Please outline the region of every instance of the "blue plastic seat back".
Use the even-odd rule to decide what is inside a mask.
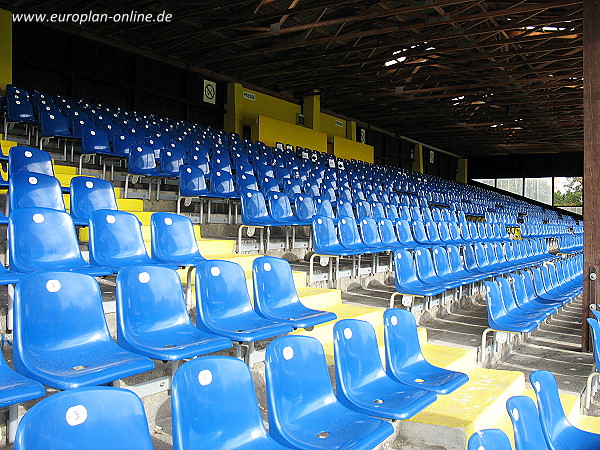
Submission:
[[[362,384],[385,376],[381,359],[379,353],[376,335],[372,325],[366,321],[351,319],[342,319],[334,324],[334,354],[335,358],[336,386],[338,394],[348,399],[353,397],[355,391],[359,389]]]
[[[297,179],[287,178],[283,182],[283,188],[284,192],[289,196],[287,197],[293,198],[297,195],[302,194],[302,188],[300,183]]]
[[[364,244],[367,246],[374,247],[382,246],[383,245],[377,224],[373,218],[369,217],[362,217],[357,221],[359,227],[360,235]]]
[[[112,153],[109,141],[108,135],[103,131],[90,128],[84,128],[82,131],[82,144],[81,142],[82,153],[87,153],[92,154],[99,153],[108,154]]]
[[[113,186],[111,182],[97,178],[81,176],[71,178],[70,187],[71,192],[70,199],[70,210],[73,217],[80,219],[88,219],[91,212],[101,209],[108,210],[114,210],[118,209],[116,198]]]
[[[588,318],[587,321],[590,327],[591,333],[593,340],[593,351],[596,368],[600,368],[600,325],[597,319],[598,316],[596,315],[597,311],[593,311],[594,313],[594,318]]]
[[[314,202],[316,210],[316,214],[332,218],[336,218],[335,217],[331,203],[328,199],[318,196],[320,197],[313,197]]]
[[[154,212],[151,217],[151,240],[152,258],[158,261],[168,263],[177,263],[187,259],[202,258],[198,246],[193,224],[191,220],[187,217],[171,213],[159,212]]]
[[[40,149],[23,146],[14,146],[9,151],[9,163],[8,170],[11,175],[17,172],[21,171],[39,173],[51,176],[54,176],[54,172],[52,164],[52,159],[49,153]]]
[[[395,373],[409,371],[411,366],[424,360],[419,340],[416,321],[413,314],[409,311],[395,308],[391,308],[384,311],[384,335],[385,347],[386,369],[388,373]],[[418,378],[419,373],[413,374]]]
[[[207,260],[198,264],[196,270],[196,286],[200,286],[196,290],[197,304],[197,326],[204,331],[210,331],[210,327],[218,324],[220,320],[236,316],[252,310],[252,307],[246,283],[246,279],[243,268],[234,262],[218,260]]]
[[[439,276],[443,278],[445,275],[452,276],[452,271],[448,254],[448,251],[445,247],[437,246],[431,250],[432,254],[433,263],[434,263],[435,270]]]
[[[372,204],[372,216],[374,219],[385,218],[386,218],[386,214],[384,208],[382,204],[378,202]]]
[[[129,158],[129,172],[135,174],[139,174],[152,173],[157,171],[156,161],[154,151],[150,147],[142,146],[131,147]]]
[[[296,219],[293,214],[290,201],[287,195],[283,193],[279,192],[274,192],[272,191],[267,193],[267,199],[269,211],[272,217],[277,221],[295,221]]]
[[[44,359],[44,354],[49,359],[70,357],[75,363],[79,354],[83,360],[93,358],[93,349],[106,344],[113,345],[118,348],[111,338],[102,307],[102,296],[98,283],[93,277],[78,273],[45,271],[32,274],[19,282],[15,289],[14,323],[15,337],[13,354],[15,370],[27,376],[32,376],[31,372],[38,374],[44,371],[32,366],[32,360]]]
[[[269,424],[271,435],[281,442],[279,436],[282,430],[290,428],[296,417],[316,412],[325,406],[337,402],[332,386],[322,345],[315,338],[302,336],[286,336],[278,338],[271,342],[267,348],[265,363],[265,371],[267,391]]]
[[[9,205],[11,211],[23,208],[32,208],[37,207],[53,209],[61,211],[65,211],[65,206],[62,194],[60,183],[55,177],[38,173],[25,172],[21,171],[13,174],[9,177]]]
[[[354,213],[351,202],[349,202],[345,200],[338,200],[336,207],[337,216],[338,218],[345,217],[355,218]]]
[[[189,361],[179,368],[174,377],[171,401],[172,405],[173,447],[177,450],[196,448],[237,448],[242,445],[246,448],[278,448],[277,444],[271,440],[264,426],[258,404],[250,371],[247,365],[242,360],[221,356],[206,356]]]
[[[408,250],[402,249],[394,251],[395,257],[395,269],[396,289],[400,292],[403,290],[399,287],[404,283],[406,283],[418,281],[413,255]]]
[[[338,223],[339,239],[341,244],[345,247],[351,248],[357,246],[363,246],[365,245],[361,238],[357,223],[355,219],[344,217],[342,217]]]
[[[209,194],[204,173],[200,168],[189,165],[181,165],[179,173],[179,190],[180,196],[192,197]]]
[[[488,281],[484,281],[484,285],[486,286],[487,298],[487,304],[488,318],[493,322],[507,315],[499,285],[495,282]]]
[[[401,219],[396,222],[396,231],[398,238],[399,242],[406,245],[415,245],[418,243],[414,239],[410,225],[407,220]]]
[[[421,221],[415,220],[411,223],[411,227],[414,238],[414,240],[420,243],[425,243],[429,244],[431,242],[428,237],[425,228],[424,223]]]
[[[256,309],[262,311],[265,316],[273,316],[272,312],[290,305],[297,304],[301,304],[294,284],[292,270],[290,264],[285,259],[267,256],[262,256],[254,260],[253,265],[253,276],[254,298]]]
[[[59,263],[61,267],[78,268],[86,265],[81,255],[75,228],[71,217],[66,212],[43,208],[24,208],[12,212],[9,218],[8,232],[10,249],[9,253],[11,270],[25,273],[43,270],[51,270],[56,268]]]
[[[177,149],[169,148],[165,148],[160,150],[160,169],[163,173],[172,175],[173,176],[178,176],[180,167],[184,164],[184,152]]]
[[[210,175],[210,193],[216,194],[227,197],[234,197],[237,195],[233,178],[232,174],[230,172],[219,170],[215,171],[212,171]]]
[[[442,242],[436,222],[432,221],[433,220],[429,220],[425,222],[424,221],[426,233],[429,240],[434,243],[440,243]]]
[[[312,227],[314,246],[316,252],[319,253],[319,250],[325,250],[331,247],[336,247],[341,245],[338,239],[337,230],[336,226],[332,218],[324,216],[314,215],[312,223]]]
[[[513,450],[510,441],[505,433],[499,429],[486,429],[475,432],[470,438],[468,442],[468,450]]]
[[[380,218],[377,222],[382,242],[392,247],[396,247],[400,245],[398,239],[394,225],[391,219],[384,218]]]
[[[252,190],[259,190],[258,184],[256,178],[252,175],[245,173],[239,173],[239,171],[236,175],[237,179],[236,180],[236,186],[239,191],[242,192],[249,189]]]
[[[508,399],[506,403],[506,407],[513,426],[515,444],[516,450],[547,450],[546,440],[542,430],[537,408],[534,402],[531,398],[524,396],[515,396]]]
[[[131,153],[131,149],[137,146],[137,142],[134,136],[127,134],[118,133],[113,138],[113,152],[117,155],[124,157],[128,157]]]
[[[129,390],[109,387],[85,387],[56,393],[33,406],[23,417],[18,427],[15,442],[15,449],[53,448],[91,448],[110,441],[110,445],[119,448],[134,448],[142,450],[152,450],[153,446],[148,427],[147,419],[142,402],[138,396]]]
[[[71,134],[66,117],[58,111],[50,111],[46,110],[40,112],[39,116],[42,135],[47,136],[71,136]]]
[[[298,219],[303,220],[312,220],[316,213],[316,209],[313,201],[311,197],[302,194],[295,196],[294,206],[295,204],[295,214]]]
[[[529,379],[536,394],[540,420],[542,429],[546,437],[547,441],[552,441],[564,430],[572,427],[565,414],[559,395],[558,389],[555,378],[549,371],[543,370],[538,370],[531,373]]]
[[[149,335],[153,333],[162,335],[166,347],[171,343],[170,332],[183,334],[182,327],[187,326],[197,331],[191,321],[187,312],[180,278],[176,271],[165,267],[144,265],[137,265],[124,268],[118,274],[116,283],[117,311],[117,336],[120,345],[132,351],[136,351],[136,345]]]
[[[100,266],[113,267],[129,264],[131,260],[137,261],[149,259],[143,239],[140,222],[134,214],[123,211],[117,210],[95,210],[90,215],[90,225],[89,230],[90,240],[89,244],[90,256],[90,261]]]
[[[434,280],[440,280],[435,269],[431,253],[428,247],[416,247],[415,250],[414,255],[418,277],[422,280],[427,279]]]
[[[359,217],[372,217],[372,209],[370,204],[366,201],[361,201],[356,204],[357,215]]]
[[[9,97],[7,94],[6,105],[7,122],[19,122],[34,123],[35,121],[33,109],[32,105],[28,98],[23,96],[15,97]]]
[[[273,221],[268,211],[266,202],[263,193],[259,191],[247,190],[241,193],[241,208],[242,222],[246,224],[255,222],[256,221],[262,221],[266,222]]]
[[[142,137],[141,140],[143,145],[148,148],[151,149],[155,157],[155,159],[160,160],[161,154],[161,150],[165,147],[165,143],[160,139],[153,137]],[[142,134],[144,132],[139,132]]]

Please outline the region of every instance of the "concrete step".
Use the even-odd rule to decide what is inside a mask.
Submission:
[[[11,148],[18,145],[19,144],[15,141],[10,140],[0,139],[0,145],[1,151],[3,155],[8,156],[10,148]]]
[[[520,395],[525,390],[525,381],[523,372],[475,368],[468,373],[470,381],[453,392],[447,395],[440,395],[436,402],[426,408],[412,418],[402,422],[398,425],[399,435],[414,447],[429,448],[465,448],[469,438],[475,431],[487,428],[493,427],[498,420],[499,416],[504,413],[506,400],[515,395]]]
[[[592,416],[581,415],[578,419],[572,422],[575,426],[584,430],[587,431],[600,434],[600,417]]]

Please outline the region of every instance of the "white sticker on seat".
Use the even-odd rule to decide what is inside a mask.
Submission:
[[[187,173],[192,173],[192,169],[188,167],[186,170],[187,170]]]
[[[57,292],[61,289],[61,285],[60,281],[55,279],[51,279],[46,282],[46,289],[50,292]]]
[[[292,347],[288,346],[286,348],[285,346],[282,353],[285,360],[289,360],[293,358],[294,354],[294,351]]]
[[[267,272],[271,270],[271,264],[267,262],[268,263],[264,263],[263,267],[266,272],[267,270]]]
[[[116,219],[114,215],[107,215],[106,218],[107,223],[111,224],[115,223]]]
[[[90,130],[90,134],[93,136],[97,135],[96,134],[95,130]]]
[[[37,213],[33,215],[33,221],[36,223],[43,223],[45,219],[44,218],[43,214]]]
[[[514,420],[517,421],[519,420],[519,411],[515,408],[513,408],[512,413]]]
[[[38,183],[38,179],[36,177],[32,176],[28,178],[29,183],[33,185],[37,184]]]
[[[94,183],[91,181],[86,181],[85,185],[86,187],[91,189],[92,187],[93,189]]]
[[[32,157],[32,152],[30,151],[25,151],[24,154],[24,156],[28,158]]]
[[[140,274],[139,272],[138,278],[140,282],[141,283],[145,284],[149,282],[151,277],[150,278],[150,274],[147,272],[141,272]]]
[[[398,324],[398,320],[397,316],[392,316],[390,320],[392,325],[395,326]]]
[[[211,274],[215,277],[220,275],[220,270],[217,266],[211,268]]]
[[[344,331],[344,337],[347,339],[351,339],[353,335],[353,333],[351,329],[349,328],[345,328]]]
[[[167,225],[171,225],[173,224],[173,220],[169,217],[168,217],[164,219],[164,223]]]
[[[71,426],[75,426],[84,423],[87,419],[88,414],[85,406],[81,405],[75,405],[77,406],[70,407],[67,411],[65,415],[66,422]]]
[[[205,386],[209,385],[212,382],[213,376],[211,371],[207,369],[200,371],[198,375],[198,380],[200,385]]]

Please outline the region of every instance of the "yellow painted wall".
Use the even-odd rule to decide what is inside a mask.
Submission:
[[[252,139],[263,141],[266,145],[274,147],[276,142],[280,142],[323,152],[327,152],[327,134],[280,120],[274,119],[267,116],[259,115],[257,123],[253,125],[252,134]]]
[[[271,117],[295,125],[296,121],[296,114],[301,112],[301,105],[283,100],[243,87],[238,93],[241,97],[235,100],[241,102],[242,116],[243,125],[250,126],[255,123],[259,116]],[[243,97],[243,91],[250,92],[256,96],[256,100],[250,100]]]
[[[468,160],[466,159],[459,159],[458,162],[458,169],[456,178],[457,180],[458,181],[466,184],[468,181]]]
[[[374,162],[374,147],[369,145],[364,144],[337,136],[334,136],[333,141],[334,156],[345,159],[354,159],[372,163]]]
[[[346,121],[327,114],[322,113],[320,123],[320,131],[325,132],[328,136],[333,137],[333,136],[346,137]],[[342,121],[343,126],[341,127],[334,124],[336,120]]]
[[[12,13],[8,11],[0,9],[0,88],[4,89],[6,85],[12,83]]]

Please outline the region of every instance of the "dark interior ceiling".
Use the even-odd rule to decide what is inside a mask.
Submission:
[[[582,1],[554,0],[492,1],[470,0],[381,1],[369,0],[246,0],[216,1],[175,0],[159,2],[137,1],[20,1],[0,1],[0,6],[19,12],[73,13],[82,12],[110,13],[135,11],[159,13],[164,10],[174,16],[170,23],[85,23],[80,28],[96,35],[299,99],[315,90],[321,91],[321,107],[461,155],[583,151],[583,88]]]

